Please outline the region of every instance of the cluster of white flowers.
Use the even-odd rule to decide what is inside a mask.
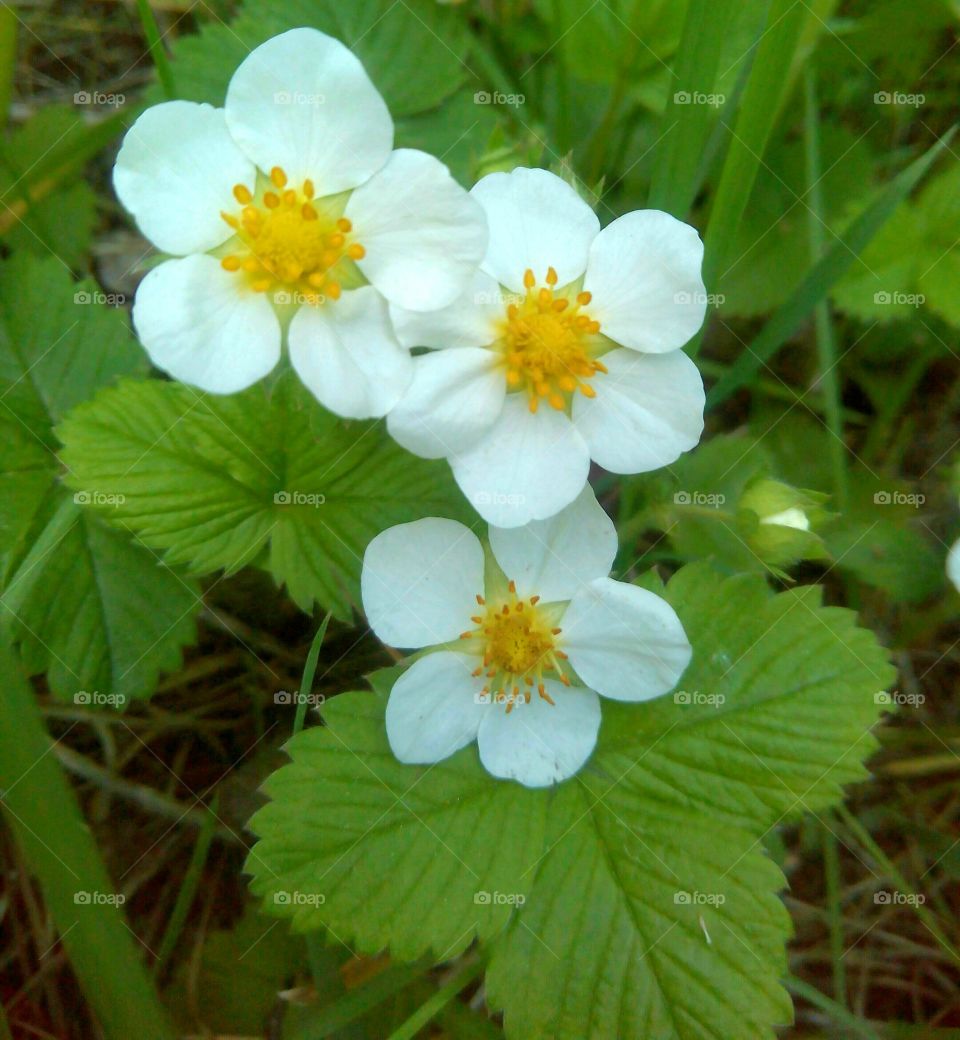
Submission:
[[[374,632],[392,646],[436,649],[417,660],[395,684],[387,710],[387,734],[398,759],[418,763],[438,761],[476,738],[482,763],[491,773],[535,787],[560,781],[581,768],[597,741],[601,697],[640,702],[674,687],[692,653],[677,616],[659,596],[610,578],[617,534],[587,484],[591,460],[615,473],[643,473],[668,464],[699,443],[705,398],[700,373],[681,349],[702,325],[707,298],[701,276],[703,246],[696,231],[663,211],[628,212],[605,227],[573,188],[549,171],[523,168],[487,175],[467,193],[438,159],[417,150],[393,148],[393,125],[387,107],[357,58],[339,41],[306,27],[282,34],[254,50],[234,72],[223,109],[179,100],[158,105],[142,114],[125,138],[114,172],[115,191],[146,237],[167,256],[139,286],[132,316],[151,361],[172,376],[211,393],[237,393],[270,373],[283,354],[321,404],[343,418],[385,418],[392,437],[417,456],[448,459],[456,482],[490,528],[488,548],[457,522],[432,517],[390,529],[370,542],[362,570],[363,603]]]

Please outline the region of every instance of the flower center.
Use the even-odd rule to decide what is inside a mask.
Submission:
[[[347,243],[353,225],[345,217],[334,218],[323,214],[314,201],[314,185],[308,178],[299,190],[289,187],[287,176],[280,167],[274,167],[270,174],[271,187],[258,199],[243,185],[235,185],[232,193],[242,208],[239,217],[222,211],[221,216],[235,232],[242,248],[224,257],[220,262],[225,271],[246,273],[252,289],[258,292],[281,290],[286,299],[278,298],[277,302],[323,303],[326,298],[337,300],[342,290],[334,270],[344,257],[354,261],[364,258],[365,248],[357,242]],[[297,293],[300,298],[294,301],[291,293]]]
[[[533,270],[527,269],[524,276],[526,295],[523,301],[509,304],[503,332],[504,357],[508,387],[527,392],[530,411],[536,413],[541,397],[557,410],[566,409],[571,394],[578,390],[588,397],[595,397],[595,390],[586,380],[608,369],[594,357],[600,325],[581,309],[592,301],[590,292],[581,292],[573,297],[556,293],[557,271],[551,266],[546,273],[546,285],[537,289]]]
[[[509,581],[507,598],[495,604],[487,604],[483,596],[477,595],[477,602],[486,608],[485,613],[470,619],[479,627],[461,634],[461,639],[477,640],[472,651],[483,655],[483,663],[472,674],[477,677],[485,674],[488,680],[481,693],[500,703],[505,703],[508,714],[520,699],[529,703],[535,685],[540,697],[552,705],[554,702],[546,691],[543,679],[544,673],[553,671],[565,685],[570,685],[560,662],[568,656],[557,646],[561,628],[554,627],[548,612],[538,605],[540,597],[535,595],[526,600],[517,598],[515,582]]]

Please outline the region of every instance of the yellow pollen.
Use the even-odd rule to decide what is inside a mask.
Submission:
[[[565,656],[557,644],[561,632],[548,608],[536,607],[540,597],[518,598],[515,583],[510,581],[506,596],[488,604],[481,595],[476,598],[486,612],[470,618],[477,628],[461,633],[460,639],[471,642],[467,651],[482,655],[482,663],[472,674],[477,677],[484,675],[488,681],[482,690],[494,703],[505,704],[508,714],[518,701],[530,702],[532,689],[536,686],[539,696],[550,704],[554,703],[544,689],[544,675],[549,673],[569,685],[561,663]]]
[[[363,259],[367,252],[359,242],[351,241],[353,226],[349,219],[324,212],[323,200],[316,202],[314,182],[307,178],[299,188],[291,186],[286,171],[276,165],[269,172],[269,185],[254,194],[245,185],[237,184],[232,193],[241,208],[239,213],[222,212],[221,217],[237,234],[228,244],[231,252],[221,260],[222,269],[245,276],[252,290],[263,293],[282,291],[287,300],[319,304],[325,299],[336,300],[342,294],[342,280],[349,271],[341,266]]]
[[[526,391],[530,412],[536,412],[542,400],[558,411],[566,411],[573,394],[579,391],[587,397],[596,397],[596,390],[586,381],[607,370],[594,355],[602,346],[596,339],[601,325],[582,310],[592,299],[590,292],[580,292],[574,297],[557,294],[558,273],[551,265],[546,272],[545,284],[537,288],[537,280],[531,268],[525,271],[523,280],[526,291],[523,301],[508,304],[502,327],[501,344],[508,388]]]

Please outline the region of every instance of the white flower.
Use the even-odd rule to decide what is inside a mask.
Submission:
[[[277,364],[285,335],[294,369],[323,405],[340,415],[359,418],[385,415],[409,384],[412,360],[391,329],[387,301],[415,312],[448,305],[463,289],[482,256],[487,237],[483,212],[434,157],[412,149],[393,150],[393,125],[387,107],[358,60],[342,43],[316,30],[301,27],[267,41],[244,60],[231,79],[223,110],[182,100],[159,104],[142,114],[126,136],[113,173],[116,192],[143,232],[161,251],[176,256],[150,271],[138,289],[133,315],[136,329],[153,362],[176,378],[216,394],[239,391],[266,375]]]
[[[429,518],[391,528],[371,540],[365,555],[362,573],[362,599],[371,628],[384,642],[397,647],[435,649],[414,662],[393,685],[386,711],[387,736],[395,756],[406,764],[438,762],[476,739],[482,764],[491,774],[535,788],[570,778],[585,762],[595,746],[600,722],[600,695],[620,701],[644,701],[672,690],[689,662],[692,651],[677,615],[665,601],[649,591],[608,578],[617,548],[616,529],[587,486],[570,506],[550,519],[511,529],[491,528],[489,558],[473,532],[453,520]]]
[[[946,561],[946,572],[947,576],[956,589],[960,592],[960,540],[957,540],[951,547],[948,553]]]
[[[646,472],[668,464],[698,443],[703,427],[704,392],[700,374],[681,349],[702,324],[707,302],[700,272],[704,248],[695,230],[662,211],[629,212],[602,230],[594,212],[565,181],[543,170],[520,169],[484,177],[471,191],[487,213],[491,233],[486,257],[468,289],[450,306],[427,315],[392,307],[397,334],[406,345],[442,348],[414,359],[414,383],[387,421],[391,434],[410,451],[426,457],[448,457],[460,488],[488,522],[506,527],[548,517],[572,501],[586,483],[590,458],[614,473]]]

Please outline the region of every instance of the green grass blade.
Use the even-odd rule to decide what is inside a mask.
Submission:
[[[480,960],[476,960],[461,966],[449,981],[445,984],[411,1016],[390,1034],[389,1040],[412,1040],[451,1001],[471,982],[482,973],[485,964]]]
[[[682,217],[688,212],[696,194],[702,157],[716,119],[716,108],[709,104],[683,103],[676,100],[679,94],[711,94],[716,86],[721,51],[726,39],[728,25],[733,21],[735,6],[730,0],[690,0],[683,31],[670,82],[668,102],[662,120],[662,141],[654,164],[648,205]]]
[[[741,98],[716,192],[711,207],[705,240],[704,279],[710,291],[722,272],[751,193],[770,136],[787,93],[790,81],[783,73],[790,65],[798,47],[809,15],[805,7],[794,0],[773,0],[763,34],[757,46],[748,81]]]
[[[739,356],[726,373],[707,395],[707,407],[716,407],[743,386],[752,381],[758,371],[783,345],[835,283],[840,279],[885,223],[902,200],[907,196],[949,144],[956,131],[955,127],[892,180],[870,206],[853,221],[841,239],[835,240],[819,262],[814,266],[791,296],[772,316],[759,334]]]
[[[838,1025],[867,1040],[883,1040],[870,1023],[849,1012],[846,1008],[828,998],[817,989],[799,978],[789,977],[785,981],[786,988],[796,996],[802,997],[827,1015]]]
[[[172,100],[178,97],[173,74],[168,57],[164,48],[156,19],[148,0],[137,0],[137,6],[149,52],[154,63],[162,86],[168,100]]]
[[[4,4],[0,4],[0,128],[4,127],[8,121],[16,64],[17,19],[12,8]]]
[[[33,695],[10,648],[0,642],[0,674],[3,678],[0,706],[5,722],[0,728],[0,786],[3,792],[2,811],[39,883],[46,904],[60,932],[62,942],[82,990],[107,1040],[172,1040],[174,1033],[141,961],[141,951],[123,919],[122,908],[93,900],[76,902],[79,893],[111,895],[115,890],[75,797],[51,751],[51,742]]]
[[[301,1022],[297,1028],[291,1030],[285,1040],[323,1040],[359,1019],[421,979],[430,969],[428,964],[422,963],[411,965],[390,965],[364,985],[351,991],[338,1000]]]
[[[305,720],[309,694],[313,684],[320,651],[332,615],[329,611],[318,628],[310,647],[302,676],[293,730],[294,734],[299,733],[303,726]]]
[[[175,948],[203,877],[203,872],[214,835],[217,831],[217,800],[215,796],[210,808],[207,812],[192,852],[187,871],[181,882],[175,903],[162,938],[153,968],[154,976],[159,977],[170,956]]]
[[[844,438],[836,344],[827,299],[821,299],[814,307],[815,336],[819,363],[819,384],[823,394],[827,427],[831,434],[829,445],[834,490],[837,505],[841,510],[847,508],[849,496],[846,463],[847,448]],[[807,209],[808,238],[812,263],[816,262],[824,252],[824,214],[819,116],[814,69],[807,67],[804,78],[804,132],[807,193],[810,200]]]

